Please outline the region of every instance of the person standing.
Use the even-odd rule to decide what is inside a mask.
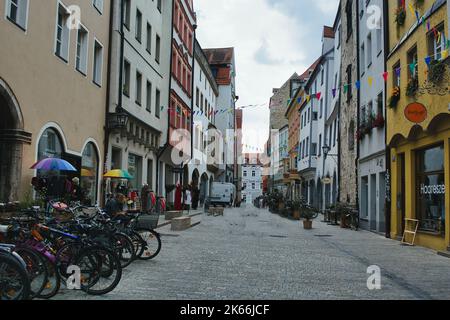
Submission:
[[[189,214],[190,212],[190,211],[192,204],[192,198],[190,188],[187,188],[185,194],[185,205],[187,208]]]

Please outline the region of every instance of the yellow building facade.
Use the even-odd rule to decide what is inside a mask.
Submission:
[[[387,67],[388,76],[387,81],[387,143],[390,149],[391,183],[391,211],[390,232],[392,238],[402,238],[405,228],[405,219],[418,219],[418,230],[414,244],[438,250],[447,250],[450,246],[450,118],[449,69],[448,25],[449,21],[447,1],[431,0],[419,1],[407,0],[403,1],[388,1],[388,28],[389,33]],[[414,229],[414,222],[406,222],[406,229]],[[406,240],[412,241],[410,234]]]

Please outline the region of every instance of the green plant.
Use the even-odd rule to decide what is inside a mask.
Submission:
[[[389,100],[389,107],[391,108],[395,108],[397,106],[400,99],[400,88],[395,86],[392,92],[391,96]]]
[[[406,90],[406,95],[410,97],[415,96],[419,88],[419,84],[418,79],[417,77],[412,77],[408,82]]]
[[[434,60],[430,63],[429,74],[429,79],[431,83],[437,84],[441,83],[444,78],[444,77],[446,70],[446,66],[444,62],[439,60]]]
[[[397,8],[395,12],[395,20],[398,26],[403,26],[405,22],[406,18],[406,9],[402,6],[401,6]]]

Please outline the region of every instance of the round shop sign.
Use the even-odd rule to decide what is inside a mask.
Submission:
[[[423,104],[415,102],[408,105],[405,109],[404,113],[406,118],[410,121],[417,124],[425,121],[427,117],[427,110],[425,106]]]

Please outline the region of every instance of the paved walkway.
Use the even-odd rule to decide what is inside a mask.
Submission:
[[[194,222],[201,220],[201,225],[180,233],[172,233],[167,225],[159,230],[163,235],[163,248],[159,256],[153,261],[146,262],[138,261],[125,270],[122,281],[115,291],[104,297],[90,297],[78,292],[63,292],[57,299],[235,299],[450,299],[450,259],[439,256],[434,251],[418,247],[404,247],[397,242],[369,232],[345,230],[322,223],[318,220],[314,221],[314,230],[304,231],[298,222],[285,219],[266,211],[253,208],[227,209],[223,217],[209,217],[205,215],[194,217]],[[381,267],[381,290],[367,290],[367,268],[372,265]]]

